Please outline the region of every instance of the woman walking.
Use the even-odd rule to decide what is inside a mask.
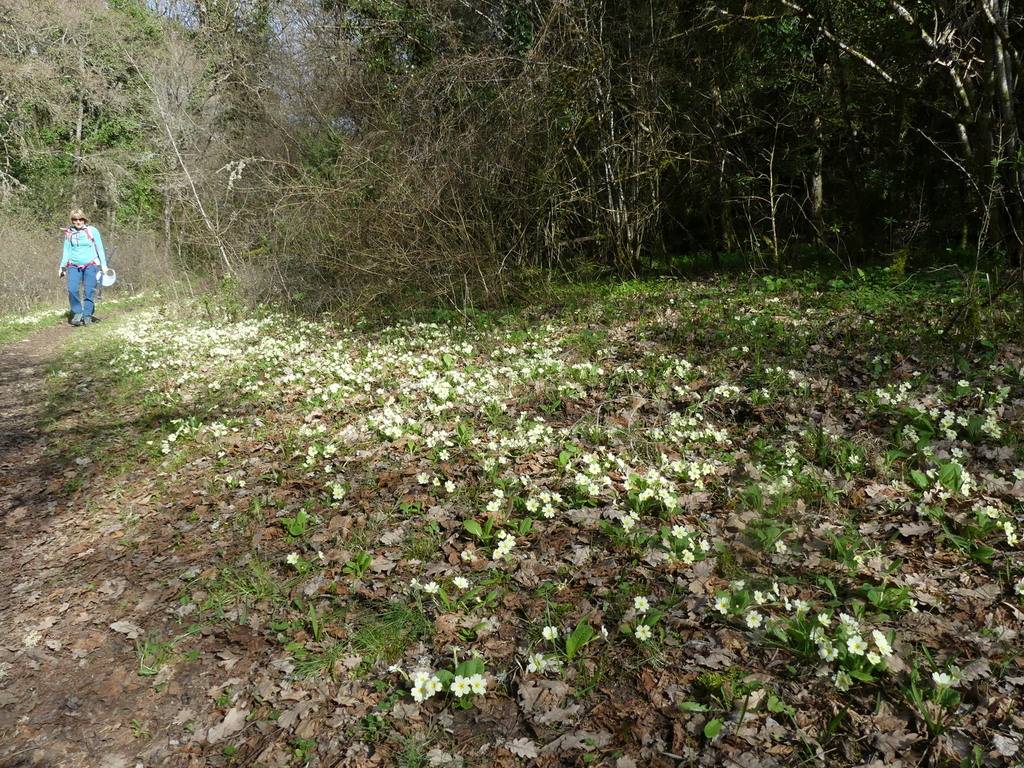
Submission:
[[[105,252],[99,230],[89,225],[82,209],[73,209],[70,214],[70,225],[64,232],[63,254],[59,269],[59,277],[67,276],[67,286],[72,316],[71,321],[72,326],[88,325],[93,322],[94,302],[93,298],[97,283],[98,275],[108,273]],[[85,295],[79,298],[80,287]]]

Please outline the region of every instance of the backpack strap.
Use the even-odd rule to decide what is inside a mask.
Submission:
[[[69,227],[65,230],[65,234],[68,240],[70,241],[73,234],[84,231],[85,234],[88,239],[93,245],[96,256],[96,265],[100,265],[98,246],[90,230],[89,224],[87,225],[81,230],[73,230],[73,228]]]

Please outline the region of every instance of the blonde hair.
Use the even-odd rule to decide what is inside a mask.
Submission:
[[[70,211],[69,218],[69,224],[74,218],[79,218],[83,219],[87,224],[88,220],[84,212],[81,208],[75,208]]]

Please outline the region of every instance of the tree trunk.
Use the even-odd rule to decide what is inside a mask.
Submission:
[[[816,230],[816,235],[819,245],[824,248],[828,248],[824,217],[824,184],[823,171],[824,145],[822,133],[822,121],[820,115],[816,115],[814,119],[814,138],[815,142],[813,164],[813,173],[811,187],[812,220]]]

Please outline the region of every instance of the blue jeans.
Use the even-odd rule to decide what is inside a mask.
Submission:
[[[74,315],[80,315],[84,318],[92,317],[94,310],[94,304],[93,297],[96,286],[99,269],[98,265],[88,265],[83,270],[70,264],[67,268],[67,285],[71,310]],[[84,293],[84,301],[79,299],[79,289],[81,285]]]

